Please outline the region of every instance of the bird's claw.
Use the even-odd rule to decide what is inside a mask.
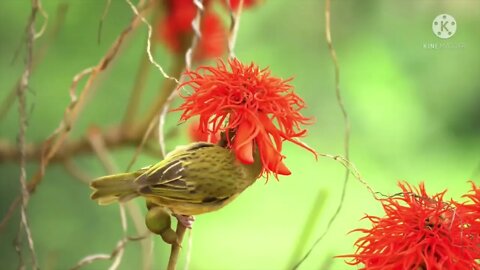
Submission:
[[[184,215],[182,215],[174,214],[178,221],[179,222],[187,228],[189,229],[193,229],[192,228],[193,223],[195,220],[194,216]]]

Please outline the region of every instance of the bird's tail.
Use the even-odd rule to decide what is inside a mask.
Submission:
[[[134,181],[137,176],[135,173],[121,173],[123,174],[118,174],[101,177],[96,179],[91,182],[90,187],[94,190],[91,195],[91,199],[96,200],[100,205],[104,205],[112,203],[116,201],[126,201],[135,197],[138,196],[136,183]]]

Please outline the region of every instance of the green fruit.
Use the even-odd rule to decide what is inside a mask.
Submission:
[[[145,220],[146,225],[148,229],[152,232],[156,234],[162,234],[162,232],[167,231],[165,230],[171,229],[171,220],[170,216],[165,210],[163,207],[153,207],[148,210]]]

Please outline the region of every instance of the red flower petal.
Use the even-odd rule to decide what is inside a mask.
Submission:
[[[238,159],[245,164],[251,164],[254,162],[253,153],[253,141],[251,135],[253,131],[254,127],[248,122],[244,120],[239,126],[235,136],[235,140],[232,147],[235,149],[236,155]]]
[[[263,149],[260,153],[262,161],[262,163],[266,165],[266,169],[270,170],[276,174],[285,175],[289,175],[291,174],[290,170],[286,167],[282,161],[283,157],[273,146],[271,142],[265,134],[257,137],[256,139],[259,149]]]
[[[217,134],[212,134],[208,132],[206,128],[200,126],[198,121],[191,123],[188,127],[188,135],[191,141],[195,142],[202,141],[206,142],[217,143],[220,139],[219,135]]]

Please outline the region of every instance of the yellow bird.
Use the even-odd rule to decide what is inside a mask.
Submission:
[[[179,147],[167,155],[165,159],[154,165],[143,168],[135,172],[110,175],[98,178],[91,182],[91,187],[94,191],[91,196],[92,200],[97,200],[100,205],[104,205],[117,201],[123,202],[139,196],[146,198],[149,209],[159,206],[169,209],[187,228],[191,225],[188,217],[217,210],[229,203],[256,180],[262,172],[262,166],[257,148],[254,154],[255,158],[253,164],[242,164],[231,150],[218,145],[202,142],[198,142]],[[147,227],[152,230],[154,221],[150,220],[147,214]],[[169,220],[167,225],[161,225],[156,233],[160,233],[169,224]]]

